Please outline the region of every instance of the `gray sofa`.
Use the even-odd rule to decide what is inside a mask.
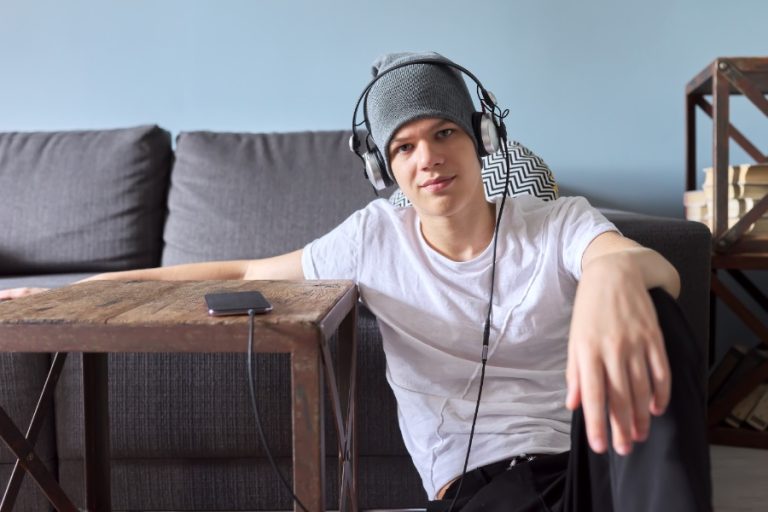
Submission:
[[[169,133],[154,125],[127,129],[77,132],[0,133],[0,289],[21,286],[59,287],[97,272],[200,261],[264,257],[302,247],[375,197],[356,159],[347,149],[347,131],[257,134],[181,132],[173,149]],[[116,510],[288,510],[292,506],[269,466],[258,441],[247,395],[243,354],[126,354],[110,356],[110,403],[113,503]],[[424,506],[426,497],[398,433],[395,403],[384,377],[384,360],[375,319],[363,308],[359,325],[359,499],[363,508],[404,508]],[[680,304],[705,352],[707,343],[710,232],[701,224],[616,211],[605,212],[626,235],[663,253],[680,271],[684,284]],[[37,446],[38,453],[58,475],[63,486],[82,507],[82,408],[79,358],[69,357]],[[259,399],[270,445],[284,471],[290,475],[289,376],[286,356],[258,357]],[[51,357],[41,354],[0,354],[0,402],[23,430],[30,418]],[[327,504],[336,509],[334,430],[327,413]],[[47,502],[27,477],[15,510],[47,510]],[[0,448],[0,484],[4,484],[12,468],[12,456],[3,444]]]

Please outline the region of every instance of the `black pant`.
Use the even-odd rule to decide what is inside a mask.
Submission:
[[[677,303],[665,291],[656,288],[651,293],[663,334],[672,375],[672,392],[669,406],[662,416],[652,417],[649,438],[644,442],[635,444],[629,456],[619,456],[611,448],[604,454],[596,454],[589,448],[582,409],[573,412],[570,452],[541,457],[500,472],[475,471],[464,480],[453,511],[470,512],[523,512],[532,511],[570,512],[711,511],[711,495],[708,446],[706,438],[705,399],[703,384],[700,378],[704,355],[697,345]],[[428,512],[447,512],[458,485],[454,483],[446,494],[446,499],[428,503]]]

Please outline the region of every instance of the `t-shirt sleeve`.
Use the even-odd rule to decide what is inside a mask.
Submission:
[[[580,280],[582,271],[581,264],[583,255],[587,247],[598,235],[610,231],[619,231],[616,227],[609,221],[583,197],[570,197],[561,199],[563,203],[556,213],[558,225],[560,226],[559,235],[560,246],[564,268],[576,279]]]
[[[363,211],[357,211],[327,234],[307,244],[304,248],[302,254],[302,267],[305,279],[347,279],[357,281],[358,273],[358,255],[361,233],[361,226],[364,216]]]

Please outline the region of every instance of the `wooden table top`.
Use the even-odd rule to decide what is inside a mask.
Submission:
[[[357,289],[352,281],[90,281],[0,303],[0,351],[21,352],[242,352],[247,350],[248,316],[210,317],[203,298],[205,293],[258,290],[273,304],[273,311],[255,317],[254,350],[262,352],[292,352],[302,343],[310,343],[333,333],[357,301]]]

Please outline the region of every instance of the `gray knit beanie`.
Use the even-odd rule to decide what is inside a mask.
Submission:
[[[473,128],[472,115],[475,110],[469,91],[462,77],[461,72],[453,67],[424,63],[404,66],[387,74],[373,84],[367,96],[366,113],[370,126],[372,138],[384,158],[388,173],[392,176],[388,148],[391,140],[398,129],[408,122],[429,117],[443,118],[455,123],[463,129],[475,143],[476,151],[479,146]],[[382,56],[373,63],[372,73],[374,78],[391,67],[415,60],[428,59],[451,64],[450,60],[434,52],[394,53]]]

